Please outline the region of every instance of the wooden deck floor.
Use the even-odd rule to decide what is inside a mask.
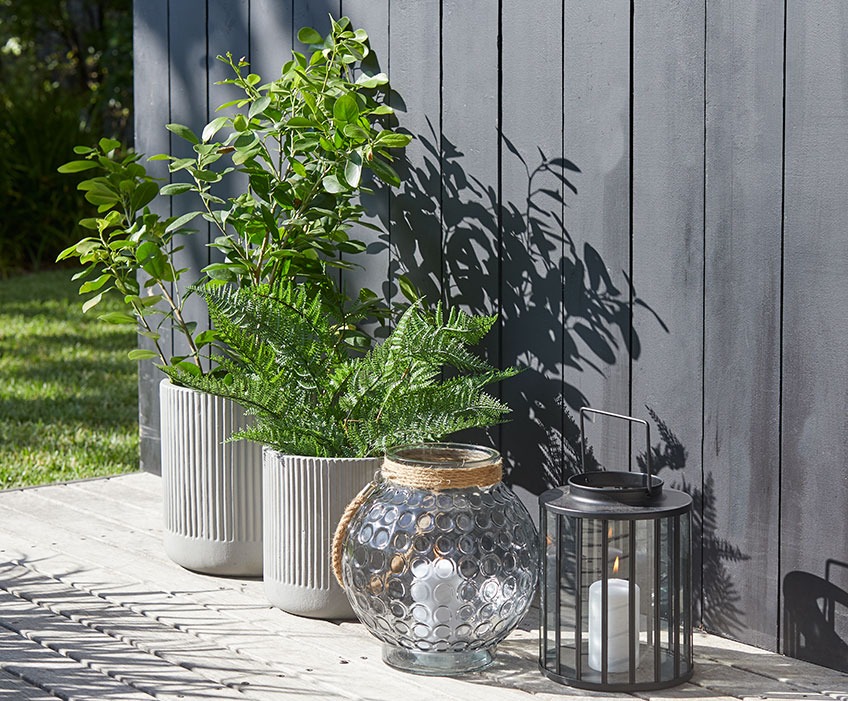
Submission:
[[[632,698],[580,692],[551,682],[538,673],[535,660],[537,641],[532,625],[515,633],[499,649],[498,662],[491,670],[458,678],[423,678],[396,672],[381,663],[379,645],[359,624],[316,621],[292,616],[270,607],[264,599],[261,581],[211,577],[190,573],[167,560],[160,546],[160,483],[153,475],[136,475],[0,493],[0,699],[6,701],[198,699],[278,699],[406,701],[536,701],[587,698]],[[848,675],[702,634],[696,634],[696,671],[692,682],[671,690],[638,694],[643,699],[701,699],[848,700]]]

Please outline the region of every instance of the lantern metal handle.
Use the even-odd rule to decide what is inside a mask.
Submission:
[[[601,415],[612,418],[624,420],[633,423],[644,424],[646,432],[646,489],[649,497],[652,491],[652,466],[651,457],[650,426],[646,420],[628,416],[590,408],[583,406],[580,410],[580,428],[581,450],[581,471],[586,473],[585,460],[585,448],[586,444],[584,414],[591,413]],[[629,463],[627,472],[631,471]]]

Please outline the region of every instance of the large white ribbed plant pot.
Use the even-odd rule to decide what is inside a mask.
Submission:
[[[262,451],[261,445],[247,441],[226,441],[233,433],[245,427],[249,420],[240,406],[232,401],[187,388],[176,386],[166,379],[160,385],[161,439],[161,462],[164,502],[164,544],[167,555],[175,562],[188,569],[208,574],[236,576],[260,576],[262,572]]]
[[[290,613],[316,618],[331,619],[355,617],[345,593],[336,581],[332,571],[331,552],[334,531],[347,505],[373,477],[383,458],[321,458],[286,455],[266,447],[263,452],[264,538],[264,587],[267,598],[274,605]]]

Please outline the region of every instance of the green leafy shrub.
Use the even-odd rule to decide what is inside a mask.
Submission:
[[[211,264],[203,270],[212,280],[253,284],[291,277],[323,279],[327,267],[352,268],[342,255],[363,252],[364,244],[347,236],[352,225],[360,221],[364,210],[355,199],[362,190],[362,170],[369,170],[393,187],[401,181],[391,165],[391,149],[404,148],[412,137],[385,128],[379,120],[393,111],[384,101],[387,75],[360,72],[362,60],[369,54],[368,35],[363,29],[352,29],[348,17],[333,21],[331,33],[325,38],[309,27],[301,29],[297,37],[314,49],[310,56],[294,51],[293,58],[282,67],[280,78],[264,84],[258,74],[246,72],[250,64],[229,54],[218,59],[228,64],[235,76],[221,82],[239,88],[245,96],[221,105],[218,110],[235,110],[212,120],[198,137],[186,125],[172,124],[167,128],[190,143],[197,156],[181,159],[164,153],[151,159],[168,159],[171,173],[187,173],[192,181],[169,184],[163,190],[164,194],[196,193],[205,209],[184,215],[183,224],[202,214],[219,233],[212,245],[223,253],[225,261]],[[247,184],[237,195],[223,199],[216,195],[216,186],[236,171],[247,176]],[[213,140],[221,132],[225,138]]]
[[[342,255],[361,253],[366,247],[346,232],[364,213],[355,198],[361,190],[361,169],[366,166],[391,183],[398,183],[388,150],[405,146],[411,138],[379,127],[378,117],[392,110],[379,102],[375,89],[388,83],[386,75],[352,77],[356,63],[368,54],[367,35],[363,30],[351,30],[348,18],[341,18],[325,39],[309,28],[300,31],[301,39],[317,42],[309,60],[297,51],[283,68],[281,78],[262,86],[260,76],[244,73],[247,63],[226,58],[236,77],[224,82],[239,86],[246,96],[220,107],[242,110],[213,119],[197,137],[186,125],[170,124],[166,128],[191,143],[196,157],[180,158],[161,153],[173,174],[188,173],[192,181],[168,183],[160,189],[135,154],[122,153],[116,140],[102,139],[96,148],[80,146],[74,151],[83,158],[61,165],[60,173],[92,175],[77,186],[99,213],[80,222],[87,235],[60,253],[59,260],[78,258],[85,267],[80,294],[89,294],[82,311],[93,309],[110,291],[120,294],[127,313],[104,315],[104,320],[124,324],[138,323],[140,333],[153,340],[155,349],[136,349],[131,356],[179,366],[183,372],[203,373],[202,349],[215,343],[215,331],[199,330],[195,319],[186,319],[179,278],[188,271],[176,268],[173,257],[193,220],[202,215],[216,226],[220,234],[212,245],[222,251],[225,259],[200,271],[214,282],[252,286],[284,279],[296,280],[321,296],[330,314],[340,319],[352,303],[362,318],[385,320],[390,312],[373,291],[363,289],[352,301],[339,287],[331,269],[353,267]],[[196,196],[204,209],[165,219],[151,212],[148,206],[158,196]],[[369,349],[372,339],[354,324],[338,324],[335,332],[342,346],[353,352]],[[170,358],[160,344],[162,323],[186,338],[189,354]],[[238,175],[240,194],[224,199],[215,195],[215,186]],[[147,276],[144,286],[135,281],[139,270]],[[223,141],[211,141],[222,130],[226,135]]]

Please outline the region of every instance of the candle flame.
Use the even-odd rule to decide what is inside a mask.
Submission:
[[[613,574],[617,574],[619,569],[619,556],[616,556],[615,559],[613,566]]]
[[[608,530],[608,538],[612,538],[613,536],[613,529],[611,525]]]

